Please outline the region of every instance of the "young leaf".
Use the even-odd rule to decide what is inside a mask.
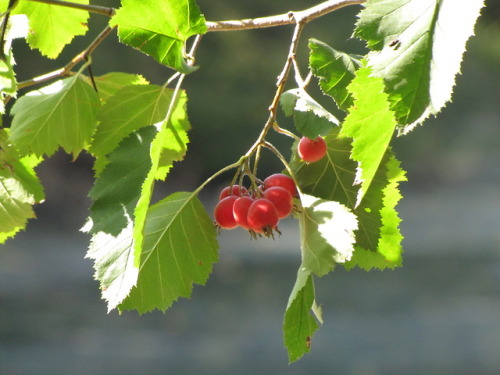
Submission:
[[[212,269],[212,264],[218,260],[218,246],[215,227],[196,195],[192,193],[179,192],[171,195],[154,205],[148,210],[144,234],[143,250],[140,258],[139,275],[137,284],[119,307],[120,310],[136,309],[140,314],[156,309],[164,311],[176,300],[180,297],[189,297],[194,283],[201,284],[205,283]]]
[[[113,72],[102,75],[95,77],[95,82],[98,90],[99,96],[102,102],[106,102],[109,98],[116,94],[119,90],[127,86],[138,85],[148,85],[149,83],[144,77],[140,75],[132,74],[121,72]]]
[[[36,217],[32,207],[33,204],[42,202],[44,198],[43,188],[33,168],[42,160],[34,157],[27,157],[19,159],[17,154],[8,142],[7,129],[0,129],[0,243],[2,243],[8,238],[13,236],[20,230],[24,229],[28,219]]]
[[[18,14],[25,14],[29,17],[30,32],[27,38],[29,44],[31,48],[40,50],[42,54],[50,58],[56,58],[60,53],[66,44],[70,43],[73,38],[78,35],[84,35],[88,29],[87,24],[89,12],[78,9],[73,9],[56,5],[45,4],[29,1],[21,1],[18,6],[14,9],[13,13]],[[72,0],[72,2],[80,4],[89,4],[89,0]]]
[[[383,91],[384,85],[381,78],[370,77],[370,69],[365,67],[358,70],[356,76],[348,87],[354,98],[354,104],[350,109],[341,129],[340,136],[346,136],[353,139],[351,158],[359,163],[359,169],[356,183],[361,185],[357,199],[357,205],[361,202],[373,179],[389,146],[397,124],[394,118],[393,112],[389,109],[390,105],[387,96]]]
[[[365,8],[360,14],[356,29],[355,35],[367,41],[369,47],[374,50],[369,56],[368,60],[374,75],[383,78],[399,123],[403,125],[402,132],[408,132],[416,125],[422,122],[431,114],[437,114],[451,97],[456,75],[459,71],[462,58],[468,38],[473,34],[474,25],[484,4],[483,0],[456,1],[452,0],[396,0],[388,1],[370,0],[365,3]]]
[[[96,118],[100,105],[98,96],[94,89],[76,74],[75,76],[58,81],[39,90],[33,91],[18,99],[10,111],[14,115],[12,123],[10,137],[12,142],[18,149],[23,156],[32,153],[38,156],[53,154],[60,145],[67,153],[71,153],[75,156],[89,143],[96,125]]]
[[[406,181],[405,172],[401,169],[399,161],[389,151],[384,158],[383,165],[378,172],[370,189],[367,193],[364,201],[356,210],[360,228],[356,234],[357,245],[351,260],[344,264],[345,268],[350,269],[356,266],[366,270],[374,268],[384,269],[400,266],[402,261],[402,251],[401,242],[403,238],[399,229],[400,219],[395,208],[401,197],[398,187],[400,182]]]
[[[325,109],[311,97],[302,89],[293,89],[284,93],[281,97],[280,102],[284,113],[288,116],[294,115],[295,126],[300,133],[305,136],[313,139],[330,131],[334,125],[338,125],[339,121],[329,112]]]
[[[361,65],[361,56],[353,55],[338,51],[320,41],[314,39],[310,39],[309,44],[310,51],[309,62],[312,73],[319,78],[320,87],[324,93],[332,97],[340,109],[347,110],[353,103],[353,99],[351,94],[347,89],[347,87],[355,76],[355,72]]]
[[[313,307],[315,295],[314,290],[313,278],[310,271],[306,271],[301,267],[298,272],[296,282],[289,299],[283,322],[284,343],[287,349],[290,363],[299,359],[306,353],[310,351],[310,346],[312,337],[319,325],[311,313]]]
[[[305,194],[301,194],[300,197],[302,207],[299,215],[302,262],[301,268],[308,270],[319,276],[322,276],[333,270],[335,263],[343,263],[351,258],[354,249],[353,245],[355,241],[354,233],[358,226],[356,216],[344,206],[337,202],[329,201]]]
[[[93,201],[89,223],[84,230],[93,234],[87,257],[95,260],[95,278],[101,283],[102,296],[108,303],[108,310],[114,309],[129,293],[131,288],[136,284],[139,271],[134,258],[136,245],[133,239],[135,210],[141,194],[142,185],[151,167],[150,152],[151,143],[156,134],[156,129],[153,125],[140,130],[126,138],[109,156],[109,163],[96,181],[94,186],[89,194]]]
[[[120,141],[126,137],[132,132],[146,126],[155,124],[163,120],[167,113],[170,101],[172,100],[172,90],[155,85],[134,85],[132,86],[127,86],[117,91],[112,97],[108,98],[101,111],[98,116],[99,124],[93,138],[92,144],[90,148],[91,153],[98,157],[102,157],[110,152],[118,145]]]
[[[121,41],[153,57],[159,62],[172,68],[182,73],[191,73],[195,68],[187,64],[184,52],[185,43],[189,37],[198,34],[202,34],[206,32],[205,20],[194,0],[145,0],[141,1],[127,0],[122,0],[122,5],[112,19],[110,23],[118,26],[118,34]]]

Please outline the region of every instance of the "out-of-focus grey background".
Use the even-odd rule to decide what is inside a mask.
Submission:
[[[471,40],[451,103],[441,114],[396,143],[395,149],[410,180],[401,187],[404,197],[399,206],[405,250],[405,264],[400,270],[379,272],[337,271],[316,281],[318,302],[323,306],[325,322],[313,339],[313,350],[296,364],[288,365],[281,332],[283,314],[300,260],[296,221],[284,221],[281,239],[252,241],[242,230],[226,231],[220,237],[220,260],[206,286],[196,286],[191,299],[178,301],[164,316],[160,311],[140,316],[133,312],[108,314],[93,275],[92,262],[84,258],[89,237],[79,231],[88,213],[87,194],[92,185],[91,158],[84,155],[74,162],[60,152],[39,166],[39,173],[46,188],[47,200],[37,208],[38,219],[29,223],[28,229],[0,248],[0,375],[113,374],[334,374],[371,375],[414,374],[492,375],[500,373],[500,136],[500,3],[490,0]],[[201,69],[186,79],[192,127],[190,149],[186,160],[175,167],[166,185],[159,188],[159,197],[175,190],[192,190],[212,172],[235,160],[252,144],[266,118],[276,78],[285,60],[292,27],[205,35],[196,57]],[[118,44],[112,35],[93,55],[95,75],[117,70],[140,73],[154,83],[163,83],[171,72],[144,55]],[[307,38],[315,37],[343,51],[363,52],[363,44],[350,38],[358,7],[333,13],[307,26],[299,58],[305,68]],[[255,17],[305,8],[317,2],[312,0],[266,1],[198,0],[208,20]],[[18,79],[22,80],[58,68],[88,44],[106,20],[94,14],[91,19],[89,36],[76,38],[75,45],[66,49],[61,60],[51,62],[28,50],[23,41],[16,42]],[[201,195],[208,210],[212,209],[216,190],[228,182],[230,175],[217,181]],[[260,169],[263,177],[282,168],[271,157]],[[279,147],[289,148],[288,139],[272,138]],[[318,99],[331,108],[331,101],[320,94]],[[116,1],[100,2],[104,5],[118,5]]]

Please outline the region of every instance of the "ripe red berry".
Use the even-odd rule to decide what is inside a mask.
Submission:
[[[235,201],[233,207],[233,213],[236,223],[240,226],[245,229],[250,229],[247,218],[249,208],[254,201],[254,199],[248,196],[244,196],[242,197],[238,197]]]
[[[265,198],[272,202],[276,208],[278,215],[279,219],[286,217],[292,212],[293,208],[293,199],[289,191],[282,187],[276,186],[277,187],[272,187],[264,191],[263,198]]]
[[[238,185],[234,185],[225,187],[220,193],[219,197],[219,201],[229,196],[242,196],[246,194],[247,193],[247,189],[243,186]]]
[[[284,188],[289,191],[292,197],[296,196],[297,192],[296,185],[294,181],[291,177],[281,173],[277,173],[269,176],[264,181],[264,191],[272,187],[278,186]]]
[[[258,233],[269,233],[275,228],[278,223],[279,219],[278,214],[276,208],[270,200],[263,198],[259,198],[253,202],[249,208],[247,217],[249,228]]]
[[[318,136],[315,140],[306,137],[302,137],[299,142],[297,149],[298,154],[301,159],[307,162],[315,162],[320,160],[326,155],[327,151],[327,146],[325,141],[322,137]]]
[[[229,196],[224,198],[218,202],[214,209],[214,217],[215,221],[220,228],[227,229],[232,229],[238,226],[233,214],[233,208],[234,204],[238,197],[234,196]]]

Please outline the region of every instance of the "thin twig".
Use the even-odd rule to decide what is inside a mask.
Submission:
[[[24,88],[51,80],[60,77],[65,77],[70,75],[73,68],[81,62],[87,59],[92,53],[107,36],[111,33],[114,28],[107,25],[104,30],[96,37],[88,47],[76,56],[67,64],[61,68],[40,76],[24,81],[18,83],[17,88],[18,90]]]
[[[347,6],[362,4],[367,0],[329,0],[302,11],[290,12],[282,14],[259,18],[238,20],[218,21],[213,22],[209,21],[206,22],[207,32],[242,30],[266,28],[292,24],[299,22],[305,22],[305,23],[329,13]]]
[[[116,9],[111,7],[106,7],[94,5],[86,4],[75,3],[61,0],[27,0],[30,1],[42,3],[51,5],[55,5],[67,7],[86,11],[111,17],[115,14]]]

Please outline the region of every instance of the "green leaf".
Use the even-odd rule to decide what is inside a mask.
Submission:
[[[121,89],[127,86],[138,85],[145,85],[150,84],[143,76],[139,75],[120,72],[111,72],[101,76],[95,77],[95,82],[98,90],[99,96],[102,102],[106,102],[109,98],[113,96]]]
[[[150,152],[151,143],[156,134],[155,126],[148,126],[134,133],[121,142],[118,148],[109,155],[109,163],[96,181],[89,195],[93,200],[90,219],[84,230],[93,234],[87,257],[95,260],[95,278],[101,283],[102,296],[108,303],[108,310],[114,309],[129,293],[131,288],[136,284],[139,271],[134,258],[134,254],[136,246],[133,236],[135,211],[141,194],[142,185],[151,167]]]
[[[302,262],[301,268],[312,272],[319,276],[322,276],[333,270],[335,263],[343,263],[351,258],[354,251],[355,233],[358,226],[356,216],[340,203],[333,201],[329,201],[306,194],[301,194],[300,197],[302,207],[299,215]]]
[[[33,91],[18,99],[10,111],[14,115],[11,128],[11,140],[23,156],[32,153],[39,156],[46,154],[50,156],[61,146],[67,153],[71,153],[75,156],[89,144],[96,125],[96,117],[100,106],[99,99],[95,90],[77,75],[76,76],[58,81],[39,90]]]
[[[313,278],[310,272],[302,269],[298,270],[297,279],[289,299],[287,308],[285,314],[283,326],[284,339],[284,343],[288,351],[289,363],[293,362],[299,359],[306,353],[310,351],[311,340],[314,333],[317,329],[318,325],[314,317],[310,312],[313,307],[315,295],[314,290]]]
[[[145,0],[141,1],[129,0],[122,0],[122,4],[111,21],[111,25],[118,25],[118,34],[121,41],[151,56],[161,63],[183,73],[189,73],[196,69],[187,63],[184,51],[186,42],[189,37],[198,34],[202,34],[206,32],[205,20],[194,0]]]
[[[70,43],[75,36],[85,34],[88,28],[87,23],[89,16],[87,11],[65,7],[29,1],[21,1],[18,6],[14,9],[13,13],[20,14],[26,14],[29,19],[30,32],[27,38],[30,48],[37,49],[44,55],[50,58],[57,58],[65,45]],[[75,3],[88,5],[90,0],[71,0]]]
[[[4,243],[7,238],[14,236],[20,230],[24,229],[27,223],[28,219],[35,218],[35,214],[32,206],[36,203],[41,203],[44,199],[44,195],[43,188],[33,168],[42,160],[34,157],[27,157],[19,159],[16,152],[8,142],[7,129],[0,129],[0,243]]]
[[[118,90],[114,95],[108,98],[101,111],[98,116],[99,124],[95,133],[90,150],[92,154],[98,157],[103,157],[112,151],[119,143],[123,139],[136,130],[146,126],[155,124],[162,121],[166,116],[172,96],[173,90],[154,85],[130,85]]]
[[[361,202],[366,192],[369,188],[387,150],[394,133],[397,123],[391,110],[387,95],[383,92],[384,86],[382,79],[370,76],[370,69],[365,67],[358,70],[355,78],[348,87],[354,98],[354,104],[349,110],[349,114],[345,119],[341,129],[340,136],[345,136],[353,138],[351,158],[359,163],[359,169],[356,183],[361,185],[357,199],[357,205]]]
[[[142,186],[141,195],[135,213],[134,239],[137,245],[135,255],[137,261],[141,256],[142,246],[144,238],[143,233],[147,215],[156,179],[164,179],[172,166],[174,161],[182,160],[187,148],[187,131],[189,127],[185,106],[187,98],[184,92],[180,92],[177,98],[172,98],[173,102],[170,107],[171,109],[162,123],[158,124],[159,128],[157,133],[152,143],[150,154],[152,165],[150,170]]]
[[[172,303],[180,297],[189,297],[194,283],[199,284],[205,283],[212,269],[212,264],[218,260],[218,248],[215,227],[196,195],[192,193],[179,192],[171,195],[154,205],[148,210],[146,224],[144,231],[144,249],[140,258],[139,276],[137,284],[131,291],[129,295],[119,307],[120,310],[136,309],[140,314],[156,309],[165,311]]]
[[[365,40],[373,51],[367,58],[375,76],[383,78],[399,123],[403,125],[402,132],[408,132],[416,125],[422,122],[431,114],[437,114],[451,97],[456,75],[459,71],[467,40],[473,33],[474,25],[484,4],[482,0],[457,1],[453,0],[392,0],[388,1],[370,0],[365,3],[365,9],[360,13],[355,35]]]
[[[334,125],[338,125],[339,121],[329,112],[325,109],[311,97],[302,89],[292,89],[282,94],[280,101],[285,115],[290,116],[294,115],[295,126],[300,133],[314,140],[317,136],[325,134],[331,130]]]
[[[134,212],[141,193],[142,186],[151,168],[150,150],[152,142],[157,132],[155,126],[150,126],[141,129],[137,132],[132,134],[124,140],[120,144],[109,156],[109,163],[96,180],[94,185],[89,194],[93,202],[91,209],[92,228],[91,233],[104,232],[114,235],[118,234],[127,226],[130,219],[134,217]]]
[[[383,167],[378,172],[374,182],[367,193],[365,200],[356,210],[358,217],[360,230],[356,233],[357,245],[351,259],[344,264],[345,268],[350,269],[357,266],[365,270],[376,268],[382,269],[399,267],[402,262],[402,249],[401,242],[403,238],[399,229],[400,219],[395,207],[401,198],[398,186],[400,182],[406,181],[405,171],[401,169],[399,161],[389,151],[384,159]]]
[[[5,111],[3,99],[7,96],[15,97],[17,93],[17,81],[13,67],[15,62],[11,51],[13,39],[26,37],[28,33],[28,27],[27,25],[28,21],[25,15],[14,15],[9,17],[9,21],[4,38],[4,56],[0,60],[0,113],[4,113]]]
[[[351,94],[347,89],[347,87],[355,76],[355,72],[361,65],[361,56],[348,54],[336,50],[324,43],[314,39],[310,39],[309,44],[310,51],[309,62],[312,73],[319,78],[320,87],[324,93],[332,97],[340,109],[347,110],[353,103],[353,99]]]

